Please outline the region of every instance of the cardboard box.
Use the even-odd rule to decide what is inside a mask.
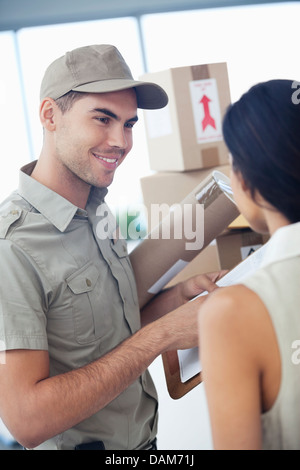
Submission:
[[[184,281],[196,275],[219,271],[221,270],[220,263],[216,241],[214,240],[202,251],[193,259],[191,260],[189,264],[172,279],[166,286],[166,288],[173,286],[180,282]]]
[[[140,307],[142,307],[155,295],[180,271],[219,235],[239,214],[238,210],[232,198],[229,180],[225,175],[217,171],[213,171],[199,184],[158,224],[151,226],[150,234],[129,254],[136,280]]]
[[[155,82],[162,86],[169,95],[169,103],[164,109],[153,111],[144,111],[145,115],[146,129],[150,163],[150,169],[157,171],[182,171],[206,168],[210,168],[228,163],[228,151],[223,140],[222,131],[222,120],[226,110],[231,101],[227,68],[227,63],[208,64],[173,68],[158,72],[145,74],[140,78]]]
[[[257,249],[269,240],[269,235],[265,234],[260,234],[249,228],[237,230],[229,230],[225,232],[220,236],[216,238],[217,248],[219,259],[219,263],[222,269],[231,269]]]
[[[253,252],[259,248],[269,240],[269,235],[256,233],[250,227],[246,228],[225,231],[220,235],[200,253],[180,272],[172,279],[166,287],[170,287],[174,285],[198,274],[207,273],[222,270],[231,270]]]
[[[170,206],[174,204],[179,203],[212,172],[212,168],[206,169],[182,172],[158,172],[149,176],[140,178],[140,182],[144,204],[147,212],[146,216],[150,216],[152,204],[166,204]],[[230,171],[230,165],[224,165],[213,168],[229,177]]]
[[[231,229],[235,229],[250,228],[250,226],[248,222],[242,214],[241,214],[230,224],[229,224],[228,228]]]
[[[182,172],[160,172],[141,178],[140,182],[145,210],[144,215],[147,227],[150,225],[151,204],[165,204],[169,206],[178,203],[212,172],[212,168],[208,169],[197,170]],[[247,220],[240,214],[227,228],[244,228],[249,227]],[[230,173],[230,165],[221,165],[213,169],[219,171],[229,177]]]

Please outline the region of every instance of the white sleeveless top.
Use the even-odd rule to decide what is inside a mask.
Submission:
[[[278,229],[273,235],[267,245],[260,268],[255,274],[241,282],[256,293],[264,303],[270,314],[276,334],[281,357],[281,371],[282,375],[279,393],[273,406],[268,412],[261,414],[263,438],[263,449],[278,450],[296,449],[300,451],[300,222]]]

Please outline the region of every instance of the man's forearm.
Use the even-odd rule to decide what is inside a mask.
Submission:
[[[206,274],[200,274],[177,284],[172,287],[163,290],[145,305],[141,312],[141,319],[142,325],[146,325],[168,313],[176,309],[181,305],[189,301],[203,291],[212,292],[217,287],[215,282],[227,272],[224,270],[218,272],[214,272]]]
[[[48,439],[72,427],[81,421],[89,417],[104,407],[115,398],[140,376],[151,363],[168,345],[168,340],[164,332],[154,325],[149,325],[138,332],[103,357],[79,369],[39,381],[30,389],[22,406],[23,423],[26,427],[22,444],[26,447],[33,448]]]
[[[74,426],[99,411],[120,394],[145,371],[157,356],[168,350],[191,348],[197,344],[197,315],[200,304],[205,300],[201,298],[193,302],[189,302],[146,326],[101,358],[76,370],[54,376],[49,378],[49,359],[47,351],[14,350],[7,352],[5,369],[0,368],[0,412],[4,422],[17,441],[25,447],[32,448]]]
[[[181,305],[182,301],[180,297],[179,289],[179,285],[177,285],[163,290],[149,301],[143,308],[141,311],[141,321],[142,327],[158,319],[162,316],[174,310]]]

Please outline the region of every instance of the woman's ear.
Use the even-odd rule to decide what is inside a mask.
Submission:
[[[45,129],[51,132],[55,130],[56,127],[55,122],[55,114],[57,111],[57,106],[53,99],[46,97],[42,102],[40,106],[40,120],[44,129]]]
[[[249,191],[249,188],[242,174],[239,171],[238,175],[238,179],[239,178],[242,189],[246,192]]]
[[[232,172],[233,172],[241,187],[241,189],[245,192],[249,191],[248,185],[247,184],[242,174],[239,170],[234,170],[232,167]]]

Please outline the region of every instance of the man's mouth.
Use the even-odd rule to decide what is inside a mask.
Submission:
[[[113,158],[105,157],[95,153],[93,153],[93,156],[97,158],[98,160],[102,161],[105,165],[106,166],[110,168],[112,167],[114,168],[117,166],[119,157],[115,158]]]
[[[116,163],[117,161],[117,159],[116,159],[101,157],[95,156],[98,158],[99,158],[104,161],[110,163]]]

